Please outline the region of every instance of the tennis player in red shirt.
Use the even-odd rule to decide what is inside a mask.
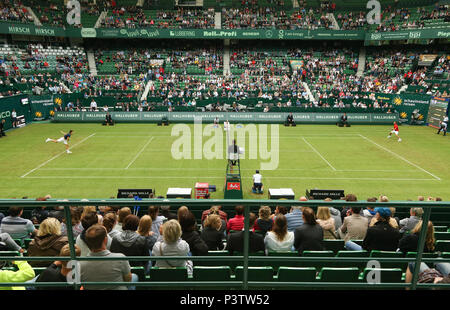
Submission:
[[[394,122],[394,127],[387,137],[388,138],[390,138],[393,132],[398,138],[398,142],[401,142],[402,140],[399,136],[399,128],[396,122]]]

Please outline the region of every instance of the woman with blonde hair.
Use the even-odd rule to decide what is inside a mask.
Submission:
[[[267,232],[264,240],[265,246],[267,251],[291,251],[294,241],[294,232],[289,232],[287,229],[287,220],[285,216],[281,213],[277,215],[274,221],[273,227],[271,231]]]
[[[68,244],[68,237],[61,235],[61,225],[59,221],[55,218],[50,217],[41,222],[39,229],[36,236],[30,243],[28,249],[28,256],[58,256],[61,249],[64,245]],[[30,261],[30,265],[37,267],[48,267],[54,261]]]
[[[423,222],[421,219],[411,231],[410,234],[405,235],[399,240],[398,247],[400,251],[406,254],[408,252],[417,252],[419,237],[422,227]],[[430,220],[428,223],[425,243],[423,251],[427,253],[433,253],[435,250],[435,243],[434,228],[433,224]]]
[[[323,238],[326,239],[337,239],[335,231],[335,222],[334,218],[331,217],[330,209],[327,207],[318,207],[316,216],[317,220],[317,221],[322,228],[323,230]]]
[[[201,237],[208,246],[208,250],[212,251],[219,250],[223,250],[224,248],[223,238],[224,236],[221,230],[223,223],[219,215],[210,213],[206,218],[204,222],[204,228],[201,233]]]
[[[152,256],[187,256],[190,251],[189,244],[185,241],[181,239],[182,231],[181,227],[177,220],[169,220],[162,225],[162,241],[157,241],[153,247]],[[186,260],[157,260],[155,266],[158,267],[187,267],[188,274],[192,275],[193,266],[192,265],[192,261]]]
[[[137,231],[137,233],[141,236],[145,237],[147,239],[147,243],[150,250],[152,250],[155,243],[156,243],[157,239],[157,238],[152,230],[152,219],[149,215],[145,215],[140,219]]]
[[[269,206],[261,206],[259,210],[259,217],[255,223],[254,227],[253,227],[255,232],[259,232],[264,236],[265,236],[267,232],[271,230],[273,225],[273,220],[271,217],[271,210]]]

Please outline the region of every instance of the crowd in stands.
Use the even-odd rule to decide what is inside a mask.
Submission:
[[[293,11],[286,11],[268,7],[266,8],[246,8],[224,9],[222,11],[222,25],[224,29],[247,29],[272,28],[289,30],[304,29],[332,29],[332,21],[326,16],[326,12],[319,9],[308,9],[304,8]]]
[[[182,29],[186,28],[195,29],[209,29],[214,28],[215,22],[215,18],[214,9],[200,10],[180,8],[172,11],[169,10],[163,11],[150,12],[134,6],[132,7],[124,7],[112,9],[105,18],[101,22],[101,27],[110,28],[142,28],[149,27]]]
[[[170,211],[170,206],[149,206],[148,213],[138,218],[129,207],[92,206],[70,207],[71,221],[70,226],[66,221],[62,207],[47,208],[39,207],[33,210],[30,219],[23,218],[23,207],[9,207],[8,217],[0,213],[0,250],[18,251],[28,256],[69,256],[67,229],[72,230],[77,256],[108,257],[142,256],[142,261],[112,260],[106,264],[101,261],[82,261],[81,266],[81,281],[138,282],[137,275],[131,273],[131,266],[143,266],[147,274],[152,267],[186,267],[190,275],[196,262],[184,259],[151,261],[151,256],[207,256],[209,251],[226,250],[230,255],[243,252],[244,240],[244,206],[236,206],[234,216],[229,215],[217,205],[203,211],[199,220],[187,206],[179,207],[176,213]],[[294,206],[289,209],[278,205],[273,213],[269,206],[261,206],[257,214],[249,212],[249,252],[296,251],[301,257],[304,251],[325,251],[323,240],[343,239],[347,251],[395,251],[405,253],[417,251],[422,222],[423,209],[419,207],[410,208],[410,216],[400,219],[395,216],[396,209],[370,205],[366,208],[351,205],[358,199],[355,195],[349,194],[344,198],[347,203],[344,208],[318,207],[316,211],[309,207]],[[57,261],[29,261],[32,267],[48,267],[37,278],[27,262],[15,263],[19,268],[18,273],[28,275],[16,278],[18,282],[66,282],[67,265]],[[433,222],[428,222],[424,253],[435,253],[435,240]],[[387,196],[367,198],[370,203],[390,202]],[[32,238],[26,250],[13,240]],[[450,263],[444,263],[439,270],[447,271],[441,276],[448,277]],[[411,281],[411,270],[415,265],[410,263],[405,281]],[[86,285],[83,289],[105,289],[106,287]],[[440,201],[443,199],[429,197],[427,201]],[[108,289],[127,289],[124,285]],[[48,195],[37,200],[45,200],[52,197]],[[301,197],[299,201],[307,201],[307,197]],[[425,197],[419,196],[419,201],[425,201]],[[358,245],[354,240],[363,240]],[[8,274],[1,269],[0,274]],[[131,282],[129,288],[133,289]]]
[[[33,23],[33,18],[21,1],[17,0],[0,0],[0,21],[16,22],[21,23]]]

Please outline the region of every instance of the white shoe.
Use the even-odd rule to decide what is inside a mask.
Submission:
[[[391,136],[387,136],[387,138],[391,138]]]
[[[400,138],[399,137],[398,142],[401,142],[403,140]]]
[[[67,150],[67,152],[68,154],[73,153],[71,151]]]
[[[46,141],[46,143],[52,140],[49,138],[47,138]]]

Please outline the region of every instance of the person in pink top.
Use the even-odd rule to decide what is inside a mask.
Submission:
[[[236,206],[235,209],[236,215],[227,222],[227,232],[228,234],[230,230],[237,231],[241,231],[244,227],[244,206]]]

